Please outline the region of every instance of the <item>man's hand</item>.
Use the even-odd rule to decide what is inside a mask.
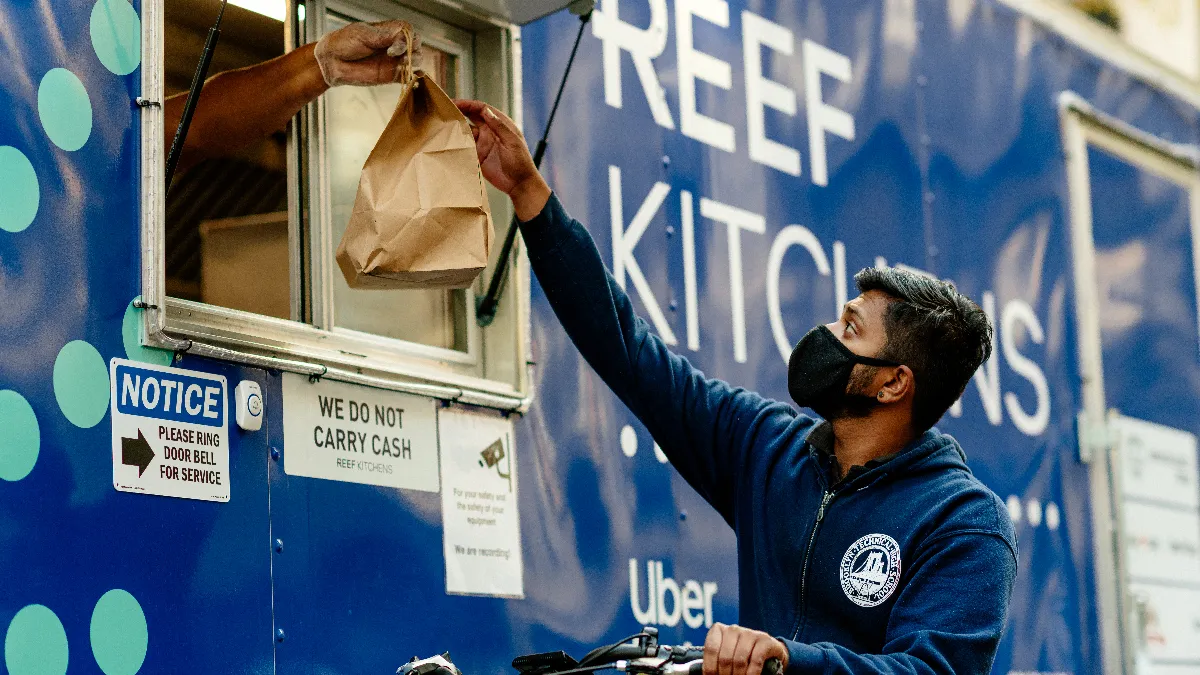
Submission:
[[[398,81],[408,61],[407,35],[413,36],[412,50],[415,56],[421,42],[409,24],[398,19],[373,23],[353,23],[326,35],[318,41],[314,53],[323,78],[329,86],[348,85],[367,86],[383,84]]]
[[[501,112],[483,102],[467,100],[455,100],[456,105],[472,123],[478,157],[484,177],[493,185],[511,198],[518,218],[522,221],[529,221],[539,214],[549,198],[551,191],[536,168],[524,138],[513,121]]]
[[[749,629],[739,626],[714,623],[707,635],[704,647],[703,668],[704,675],[760,675],[766,661],[772,657],[780,659],[781,673],[788,665],[788,652],[783,642],[766,633]]]

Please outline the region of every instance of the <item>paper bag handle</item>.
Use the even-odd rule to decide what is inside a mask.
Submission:
[[[415,73],[413,65],[413,31],[411,25],[405,24],[403,31],[406,43],[406,58],[402,73],[403,83],[406,87],[412,85],[415,79]]]

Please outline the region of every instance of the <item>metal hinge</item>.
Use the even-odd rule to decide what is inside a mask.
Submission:
[[[1079,437],[1079,458],[1082,463],[1088,464],[1101,453],[1106,453],[1119,442],[1119,432],[1117,424],[1120,416],[1116,409],[1109,409],[1102,420],[1095,420],[1083,412],[1078,413],[1077,422]]]
[[[135,104],[140,108],[147,108],[154,107],[161,108],[162,106],[161,102],[138,96],[135,100]]]

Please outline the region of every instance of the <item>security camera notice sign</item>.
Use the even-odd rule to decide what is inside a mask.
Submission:
[[[229,397],[226,377],[201,372],[153,365],[113,358],[110,363],[113,475],[114,486],[119,491],[228,503],[230,497],[229,440],[228,431]]]
[[[326,380],[312,381],[305,375],[284,373],[282,381],[284,437],[284,471],[290,475],[432,492],[439,490],[436,410],[433,399],[364,386]]]
[[[523,598],[523,564],[517,505],[517,489],[516,462],[512,443],[513,421],[498,416],[443,409],[439,415],[446,593],[517,598]]]

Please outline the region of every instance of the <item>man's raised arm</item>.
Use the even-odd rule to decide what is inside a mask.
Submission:
[[[678,471],[730,522],[739,478],[743,480],[754,428],[766,420],[787,423],[795,416],[790,407],[772,403],[752,393],[706,377],[683,358],[671,352],[634,311],[630,299],[609,274],[590,235],[583,226],[569,217],[535,168],[523,137],[509,118],[480,102],[458,101],[459,108],[473,121],[479,157],[484,177],[512,198],[533,270],[565,330],[590,365],[650,431]]]

